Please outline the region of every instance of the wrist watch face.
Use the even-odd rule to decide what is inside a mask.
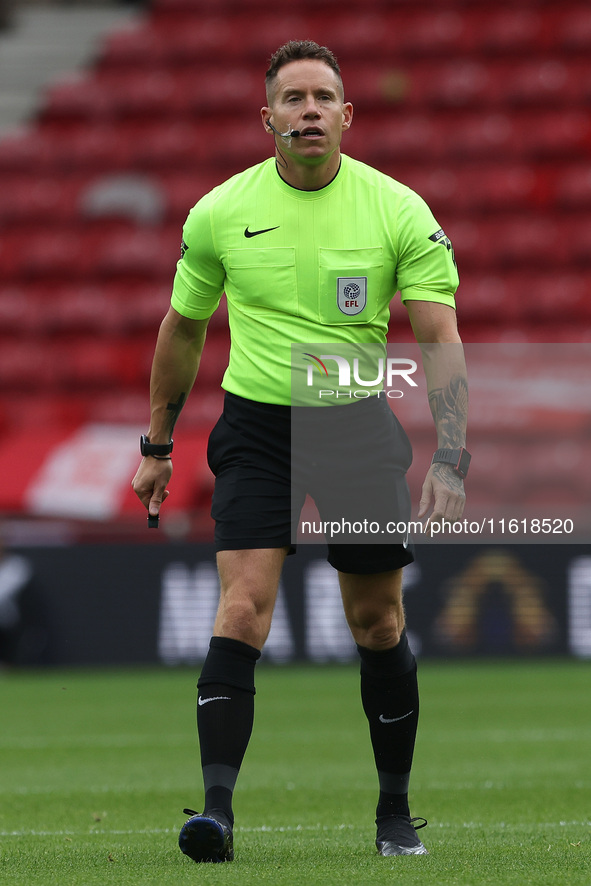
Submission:
[[[466,476],[470,464],[471,458],[470,454],[466,450],[462,448],[460,452],[460,457],[456,469],[462,478]]]

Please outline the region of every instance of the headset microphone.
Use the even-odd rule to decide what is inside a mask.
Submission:
[[[280,133],[268,119],[267,121],[267,125],[271,131],[283,139],[287,142],[289,147],[291,142],[291,138],[295,137],[296,138],[300,136],[300,131],[291,129],[291,125],[285,133]]]

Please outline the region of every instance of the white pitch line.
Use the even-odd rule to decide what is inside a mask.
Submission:
[[[57,830],[53,831],[29,829],[25,830],[0,831],[0,837],[93,837],[157,835],[177,834],[177,828],[154,828],[121,830],[123,829],[93,828],[87,831],[81,830]],[[286,833],[350,831],[358,830],[358,826],[350,824],[337,824],[329,826],[317,824],[315,825],[304,825],[243,827],[239,826],[235,828],[235,833],[245,834],[266,833]],[[459,826],[466,829],[481,829],[481,828],[517,831],[524,828],[530,831],[532,824],[526,824],[499,822],[493,824],[480,822],[464,822]],[[536,823],[535,828],[572,827],[591,827],[591,820],[584,821],[568,821],[546,822]],[[432,823],[433,828],[446,829],[457,828],[456,824],[449,822]]]

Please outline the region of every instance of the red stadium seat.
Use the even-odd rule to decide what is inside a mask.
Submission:
[[[488,516],[493,512],[493,508],[503,506],[506,514],[511,512],[511,507],[519,504],[520,491],[522,484],[523,465],[527,458],[528,447],[527,442],[520,440],[517,434],[506,435],[502,440],[495,439],[494,432],[487,424],[487,417],[479,414],[479,407],[475,405],[474,427],[471,435],[473,450],[479,453],[479,458],[471,464],[469,495],[471,508],[478,502],[488,510]],[[479,427],[479,419],[484,420],[484,425]],[[477,435],[476,439],[472,436],[473,432]]]
[[[449,122],[444,140],[444,147],[450,159],[459,161],[499,160],[505,157],[518,158],[519,152],[515,139],[515,122],[511,115],[499,110],[486,109],[482,111],[476,111],[456,117]]]
[[[145,278],[147,280],[162,279],[171,280],[179,254],[180,232],[175,226],[170,229],[135,228],[130,230],[125,234],[118,233],[108,234],[98,243],[94,259],[94,267],[97,274],[108,276],[122,275]]]
[[[440,213],[446,213],[451,202],[459,210],[467,205],[464,201],[465,195],[461,188],[460,177],[455,169],[448,166],[439,165],[415,167],[403,167],[393,163],[391,171],[392,176],[418,193],[429,205],[436,217],[439,217]],[[390,168],[381,166],[386,173],[390,173]]]
[[[563,266],[567,260],[569,252],[568,238],[558,220],[548,215],[544,216],[536,213],[507,217],[497,224],[491,233],[495,240],[496,258],[501,265],[533,267],[538,268],[542,267]]]
[[[63,178],[59,179],[21,174],[5,178],[0,183],[0,224],[10,225],[32,223],[48,223],[53,226],[72,222],[76,218],[78,193],[81,185],[80,180]]]
[[[525,506],[559,504],[574,505],[578,502],[582,506],[588,506],[589,482],[587,478],[589,473],[588,467],[591,450],[590,442],[574,439],[569,435],[558,435],[557,439],[540,437],[528,447],[528,456],[523,462],[522,499]]]
[[[148,118],[127,131],[130,144],[130,151],[139,167],[145,169],[195,169],[199,163],[207,162],[207,152],[199,126],[188,120],[163,124],[162,120],[153,121]]]
[[[481,323],[491,318],[502,318],[503,322],[509,324],[517,321],[523,316],[522,307],[523,292],[516,292],[507,275],[486,271],[479,273],[461,273],[460,285],[456,295],[456,303],[459,323],[462,328],[464,323]]]
[[[9,174],[14,172],[31,174],[32,169],[40,171],[45,168],[44,157],[44,144],[39,138],[39,133],[33,128],[17,129],[0,140],[0,172]]]
[[[560,161],[578,158],[584,160],[588,155],[591,144],[591,121],[587,112],[579,108],[548,111],[531,117],[525,113],[515,124],[515,144],[521,155],[533,161]]]
[[[567,267],[566,269],[548,272],[532,279],[529,274],[523,281],[523,288],[527,295],[524,315],[536,322],[550,322],[556,319],[557,307],[563,324],[571,324],[580,321],[584,324],[591,322],[591,270],[579,272]]]
[[[495,165],[470,166],[456,171],[457,181],[457,188],[453,195],[454,203],[458,210],[463,208],[489,215],[495,212],[510,212],[518,210],[526,210],[536,205],[543,195],[544,187],[538,172],[531,167],[521,164]]]
[[[223,119],[226,137],[230,137],[237,132],[246,121],[241,118],[245,112],[255,116],[265,100],[264,89],[260,74],[243,65],[213,63],[208,65],[193,66],[176,72],[173,79],[173,94],[166,104],[166,112],[181,115],[187,115],[193,120],[203,119],[198,116],[213,112]],[[240,119],[227,119],[228,109],[233,108],[235,114],[240,114]]]
[[[358,100],[365,113],[371,112],[376,108],[381,108],[382,112],[391,110],[410,102],[413,83],[411,74],[403,62],[389,58],[380,65],[354,62],[347,64],[346,69],[343,73],[346,78],[347,99],[355,104]]]
[[[135,424],[139,427],[144,426],[146,421],[145,388],[131,389],[122,389],[120,385],[118,389],[94,390],[92,398],[86,398],[87,406],[87,421],[91,421],[111,423]]]
[[[166,68],[135,71],[131,69],[103,71],[94,76],[78,77],[53,86],[46,95],[43,116],[45,120],[110,122],[130,116],[167,116],[175,109],[175,78]]]
[[[98,120],[111,115],[113,95],[106,83],[93,76],[74,75],[48,88],[43,98],[42,116],[46,120]]]
[[[9,340],[5,338],[0,341],[0,390],[11,393],[22,391],[38,391],[44,389],[51,388],[57,381],[61,355],[55,345],[36,338],[13,338]]]
[[[452,216],[448,224],[446,220],[445,229],[454,246],[462,268],[469,269],[477,268],[482,273],[496,265],[498,258],[498,238],[500,225],[498,221],[483,220],[476,217],[457,218]]]
[[[12,412],[16,414],[15,426],[19,428],[29,428],[32,434],[39,428],[68,432],[74,430],[87,420],[90,401],[85,393],[71,391],[55,393],[50,389],[42,393],[34,392],[26,392],[22,395],[21,408],[13,408]]]
[[[102,42],[98,63],[101,70],[112,68],[139,68],[160,65],[169,61],[174,62],[174,43],[169,29],[162,27],[155,27],[149,20],[138,24],[123,28],[106,35]]]
[[[115,335],[125,328],[123,320],[125,304],[116,298],[110,288],[105,286],[80,284],[74,286],[70,285],[57,286],[51,295],[51,310],[46,322],[46,330],[55,333],[73,333],[78,334],[90,332],[100,335]]]
[[[557,175],[555,180],[554,191],[556,201],[559,206],[569,210],[576,209],[591,209],[591,167],[588,162],[563,168]]]
[[[89,170],[94,171],[98,169],[127,168],[133,163],[133,154],[130,150],[125,138],[125,128],[111,123],[55,120],[46,122],[40,126],[35,134],[35,159],[27,166],[21,169],[14,161],[13,169],[25,173],[30,177],[32,165],[40,176],[59,176],[60,181],[73,173],[83,175]],[[0,142],[0,171],[2,168],[2,142]],[[7,164],[11,162],[11,158],[6,157]]]
[[[234,133],[234,127],[230,127],[230,131],[226,133],[226,123],[221,120],[209,121],[208,125],[203,127],[199,135],[203,143],[207,143],[212,154],[207,165],[213,170],[226,170],[232,174],[258,162],[273,154],[273,138],[265,132],[258,118],[254,116],[241,127],[238,137]],[[218,180],[224,175],[217,171]]]
[[[561,108],[580,103],[584,94],[585,74],[589,72],[583,64],[568,64],[566,59],[547,57],[541,60],[529,60],[506,68],[504,74],[498,80],[499,94],[505,102],[513,106],[548,107],[557,107]]]
[[[76,231],[68,231],[60,228],[52,229],[48,227],[28,232],[27,236],[19,246],[16,256],[20,272],[25,279],[38,279],[58,276],[67,277],[73,274],[78,275],[83,272],[87,264],[88,256],[83,247],[83,242]]]
[[[181,64],[192,66],[197,62],[217,62],[221,59],[236,61],[246,56],[246,35],[253,26],[253,15],[239,7],[231,16],[224,15],[220,10],[213,8],[210,14],[204,13],[199,15],[199,21],[188,27],[181,21],[174,24],[175,31],[169,40],[171,54],[167,59],[169,64],[173,66]]]
[[[350,133],[346,134],[343,144],[344,150],[356,156],[365,156],[370,161],[381,167],[386,163],[415,160],[419,153],[430,163],[438,159],[444,150],[445,144],[443,140],[444,134],[433,119],[426,113],[414,113],[399,117],[396,113],[375,119],[370,114],[365,122],[358,121],[354,118]],[[355,146],[358,142],[359,151]]]
[[[458,53],[465,46],[469,24],[466,15],[456,9],[435,8],[430,10],[422,7],[419,13],[413,12],[412,16],[402,17],[401,27],[397,35],[397,41],[402,54],[413,58],[420,56],[436,57],[440,55],[447,58]],[[396,31],[396,15],[392,15],[389,28],[383,29],[382,46]]]
[[[266,59],[277,47],[291,39],[302,39],[295,35],[309,34],[308,20],[296,5],[292,6],[279,6],[274,10],[273,15],[246,15],[241,22],[241,42],[252,59]]]
[[[570,260],[576,263],[580,268],[584,268],[588,270],[591,266],[591,227],[589,224],[587,213],[583,213],[579,216],[573,214],[568,218],[568,222],[564,222],[562,227],[568,244]]]
[[[326,40],[339,59],[342,59],[344,80],[348,86],[348,59],[368,58],[386,62],[391,52],[393,35],[395,35],[399,46],[404,52],[405,42],[400,39],[404,20],[400,16],[388,15],[386,7],[369,11],[361,17],[358,10],[344,11],[336,17],[328,16],[330,35]]]
[[[534,324],[530,320],[505,324],[504,318],[491,318],[488,323],[479,322],[462,324],[461,330],[464,343],[489,342],[496,342],[510,345],[524,343],[586,342],[591,340],[590,336],[591,330],[581,326],[575,327],[554,322]]]
[[[111,117],[122,120],[134,117],[145,118],[172,117],[178,109],[181,98],[177,91],[177,82],[173,72],[164,67],[136,71],[132,69],[123,77],[120,72],[107,72],[101,75],[99,82],[102,88],[108,93],[110,101],[108,112]]]
[[[44,315],[40,303],[31,287],[20,282],[13,285],[6,283],[0,288],[0,329],[4,335],[29,335],[34,333],[43,326],[42,319]]]
[[[457,296],[458,314],[461,322],[478,322],[494,316],[500,316],[504,322],[511,323],[530,322],[535,325],[555,321],[558,305],[561,321],[568,324],[578,320],[585,324],[591,322],[591,273],[549,269],[545,272],[515,271],[500,273],[487,273],[469,272],[461,274],[460,285]]]
[[[576,52],[591,53],[591,9],[586,2],[575,8],[565,8],[557,27],[558,33],[558,44],[568,53]]]
[[[535,53],[544,43],[544,21],[543,16],[539,11],[528,8],[511,8],[507,6],[487,12],[480,17],[479,25],[478,47],[480,51],[502,55],[518,57]]]
[[[495,82],[494,73],[489,65],[471,58],[460,58],[453,61],[444,62],[436,65],[429,64],[412,67],[408,72],[411,84],[408,99],[411,104],[419,104],[434,108],[450,110],[485,107],[490,100]]]
[[[153,335],[154,345],[159,327],[169,307],[172,288],[172,275],[169,280],[160,283],[148,281],[133,284],[129,283],[109,282],[108,287],[109,296],[114,306],[114,315],[119,319],[119,332],[123,335],[130,336],[145,332]]]
[[[80,336],[74,342],[62,344],[60,349],[61,355],[58,368],[59,385],[66,389],[91,389],[106,390],[118,387],[123,388],[140,384],[145,387],[148,383],[154,342],[152,337],[149,344],[137,340],[117,339],[101,340],[91,336]]]

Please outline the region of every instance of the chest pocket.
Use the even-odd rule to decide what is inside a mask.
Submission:
[[[276,310],[289,304],[297,305],[295,247],[276,247],[274,248],[235,248],[228,251],[226,274],[226,291],[237,303]]]
[[[322,322],[329,324],[365,324],[374,319],[383,305],[384,298],[381,292],[384,272],[383,253],[382,247],[369,247],[356,249],[319,248],[319,315]]]

